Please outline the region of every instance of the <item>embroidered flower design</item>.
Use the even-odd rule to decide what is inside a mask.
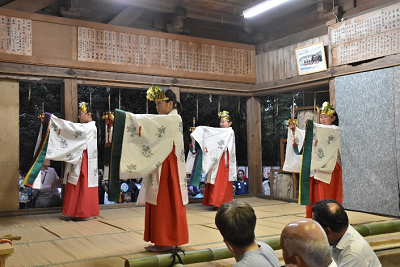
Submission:
[[[126,171],[130,173],[132,173],[135,169],[136,171],[137,165],[131,164],[129,165],[127,165],[126,168],[127,168]]]
[[[153,183],[154,179],[152,174],[149,174],[148,178],[150,186],[153,186]]]
[[[179,122],[179,127],[178,125],[179,131],[182,135],[183,133],[183,123],[181,122]]]
[[[58,127],[53,121],[51,124],[51,127],[55,133],[56,132],[58,131]]]
[[[325,157],[323,150],[320,148],[319,147],[317,154],[318,158],[322,159],[323,158]]]
[[[223,150],[224,149],[225,141],[226,140],[221,139],[218,143],[218,149]]]
[[[98,151],[97,150],[97,149],[93,151],[92,158],[95,158],[93,159],[97,158]]]
[[[81,134],[84,132],[80,131],[76,131],[74,137],[77,138],[83,135]]]
[[[65,139],[61,139],[60,144],[61,147],[64,148],[68,148],[68,143]]]
[[[162,127],[158,128],[158,133],[155,135],[158,136],[159,138],[162,137],[162,134],[166,133],[165,132],[165,127],[164,126],[160,126]]]
[[[218,159],[214,157],[212,157],[211,160],[212,163],[214,164],[218,162]]]
[[[97,138],[97,131],[95,128],[93,131],[93,135],[96,140]]]
[[[159,168],[160,167],[162,163],[161,162],[157,162],[156,164],[156,168]]]
[[[130,135],[131,138],[132,136],[132,138],[138,135],[137,131],[137,127],[133,126],[128,126],[127,128],[127,132],[128,132],[132,133]]]
[[[327,140],[328,144],[329,146],[333,140],[334,142],[334,137],[335,136],[331,135],[329,136],[328,137],[328,142]]]
[[[153,155],[151,150],[149,146],[143,145],[142,148],[143,152],[142,150],[142,155],[147,158],[151,157]]]
[[[54,152],[50,149],[49,149],[46,151],[46,155],[50,155]]]
[[[180,160],[181,162],[185,162],[185,151],[183,150],[181,150],[180,156]]]
[[[67,160],[68,160],[70,161],[74,159],[74,155],[70,153],[69,152],[66,156]]]
[[[93,176],[96,177],[97,177],[98,173],[98,169],[96,168],[94,169],[93,170]]]

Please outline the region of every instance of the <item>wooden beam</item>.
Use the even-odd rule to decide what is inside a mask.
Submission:
[[[11,75],[24,76],[39,79],[75,79],[85,81],[85,84],[108,83],[112,83],[121,87],[132,85],[141,85],[158,84],[164,86],[176,86],[190,90],[209,90],[214,92],[222,91],[231,92],[231,94],[235,94],[239,92],[244,93],[251,93],[253,86],[252,84],[248,84],[229,82],[225,82],[179,78],[174,81],[172,77],[121,73],[117,73],[105,71],[100,71],[80,69],[72,69],[60,67],[55,67],[34,65],[0,62],[0,74],[11,76]]]
[[[140,17],[145,11],[145,9],[141,8],[137,8],[132,6],[128,6],[116,16],[111,20],[107,23],[113,25],[125,26],[127,27],[130,25]]]
[[[261,133],[261,105],[260,100],[252,97],[247,100],[246,104],[247,116],[247,159],[249,171],[249,194],[251,195],[262,194],[262,180],[263,176],[262,171],[262,152],[260,146],[262,140]],[[244,153],[239,151],[238,151],[235,153]]]
[[[34,0],[36,1],[28,0],[16,0],[2,6],[2,8],[4,8],[22,11],[29,12],[36,12],[58,1],[59,0]]]

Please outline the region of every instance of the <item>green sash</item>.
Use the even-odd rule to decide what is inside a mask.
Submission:
[[[124,133],[126,114],[123,110],[116,109],[115,113],[115,117],[113,130],[111,152],[110,168],[109,191],[109,195],[108,197],[110,201],[118,202],[120,198],[120,191],[121,193],[120,184],[120,164],[122,149],[122,145]]]
[[[304,205],[310,205],[310,172],[311,160],[313,141],[313,120],[308,120],[306,133],[303,148],[302,164],[301,166],[299,188],[299,204]]]
[[[49,113],[45,113],[45,117],[42,126],[42,133],[39,147],[34,159],[34,161],[30,169],[26,175],[22,183],[24,185],[30,186],[31,187],[38,175],[44,162],[47,150],[48,140],[49,135],[50,131],[50,124],[51,114]]]

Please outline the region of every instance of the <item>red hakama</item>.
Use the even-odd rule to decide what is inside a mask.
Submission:
[[[208,205],[212,206],[219,207],[224,203],[231,202],[233,199],[233,181],[229,181],[229,152],[227,151],[227,159],[228,165],[225,164],[225,157],[223,154],[220,160],[217,174],[216,179],[214,184],[208,183],[206,185],[205,193],[203,198],[202,205]]]
[[[145,214],[145,223],[144,240],[151,242],[159,246],[177,246],[185,244],[189,242],[189,237],[186,213],[186,208],[182,201],[177,164],[177,158],[173,150],[163,162],[162,167],[158,194],[157,197],[157,205],[146,203]]]
[[[98,187],[88,187],[88,159],[87,150],[84,150],[82,154],[82,159],[80,175],[76,185],[67,182],[66,184],[64,196],[62,213],[66,216],[81,218],[87,218],[99,215],[99,208]]]
[[[310,205],[306,206],[306,218],[312,218],[312,206],[317,202],[324,199],[333,199],[337,201],[342,204],[343,194],[343,190],[342,171],[341,167],[337,162],[331,176],[331,180],[330,184],[328,184],[310,177]]]

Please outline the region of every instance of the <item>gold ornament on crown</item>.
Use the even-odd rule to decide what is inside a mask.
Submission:
[[[324,114],[328,115],[332,117],[334,116],[335,110],[330,104],[327,100],[326,102],[324,102],[321,108],[318,108],[318,109],[320,113],[320,114]]]
[[[169,99],[165,94],[165,93],[161,91],[161,88],[157,85],[152,85],[147,91],[146,98],[150,100],[151,101],[156,101],[169,100]]]
[[[226,121],[230,121],[229,112],[227,111],[221,111],[223,112],[218,112],[218,117],[221,118],[225,119]]]

